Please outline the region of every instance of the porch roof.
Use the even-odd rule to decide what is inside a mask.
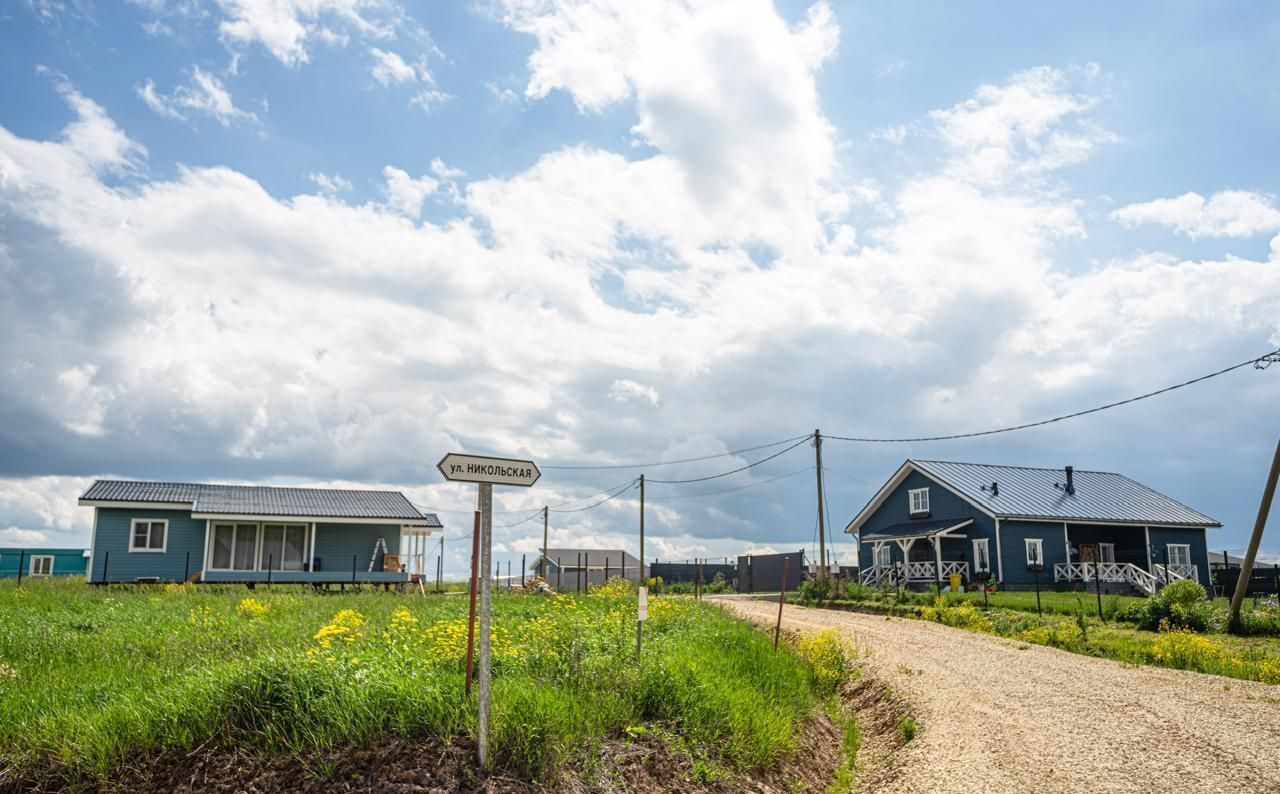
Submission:
[[[973,518],[957,519],[953,518],[922,521],[915,521],[897,524],[869,532],[864,533],[860,539],[864,543],[928,538],[949,533],[955,530],[966,528],[973,523]]]

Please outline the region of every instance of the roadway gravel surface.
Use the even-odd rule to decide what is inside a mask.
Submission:
[[[1280,792],[1280,687],[1176,670],[1135,666],[973,633],[933,623],[787,605],[783,615],[783,631],[838,627],[859,650],[861,667],[877,687],[888,687],[902,710],[914,716],[919,727],[915,738],[892,753],[863,745],[885,757],[859,758],[866,768],[859,781],[862,790],[902,792]],[[719,601],[746,617],[772,627],[778,604],[729,596]]]

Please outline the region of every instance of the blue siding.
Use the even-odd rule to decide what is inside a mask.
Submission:
[[[971,575],[973,571],[973,549],[971,541],[977,538],[988,538],[993,572],[995,567],[994,521],[989,516],[922,473],[913,470],[866,521],[859,532],[864,536],[878,529],[911,521],[908,498],[908,492],[913,489],[929,487],[930,513],[928,517],[914,520],[954,519],[958,521],[971,518],[975,523],[964,530],[966,537],[942,539],[943,562],[961,560],[969,562]],[[859,543],[859,566],[864,570],[874,565],[871,543]],[[927,541],[917,541],[913,548],[913,554],[919,554],[916,547],[928,548],[928,560],[934,559],[931,544]],[[901,560],[901,552],[894,543],[894,560]]]
[[[108,580],[130,582],[140,577],[156,577],[168,581],[182,580],[189,553],[188,577],[200,571],[205,539],[205,521],[191,518],[190,511],[113,508],[98,508],[94,536],[91,582],[103,581],[104,565]],[[169,522],[165,552],[129,552],[132,521],[136,519],[165,519]]]
[[[1000,549],[1003,562],[1003,584],[1014,586],[1034,586],[1036,575],[1027,568],[1025,539],[1038,538],[1042,540],[1044,570],[1039,573],[1039,580],[1041,587],[1048,589],[1053,587],[1053,565],[1068,562],[1064,528],[1062,522],[1046,522],[1003,520],[1000,529]]]
[[[130,582],[140,577],[157,577],[165,581],[181,581],[185,571],[188,578],[203,570],[204,564],[206,520],[192,518],[189,511],[115,508],[98,508],[94,534],[92,582],[102,582],[105,567],[109,581]],[[377,539],[383,537],[389,554],[399,553],[400,524],[354,524],[320,523],[317,527],[315,556],[323,560],[323,569],[318,574],[273,572],[272,581],[285,581],[282,577],[293,577],[294,581],[324,579],[349,578],[354,557],[356,561],[357,578],[362,580],[399,581],[408,578],[404,573],[383,573],[383,561],[380,554],[375,563],[373,576],[368,569]],[[129,552],[132,519],[168,519],[169,525],[165,552]],[[266,579],[265,571],[207,572],[204,581],[245,581]]]
[[[24,578],[29,575],[32,555],[50,555],[54,556],[53,567],[53,576],[85,575],[87,567],[87,560],[84,555],[84,549],[52,548],[0,548],[0,578],[16,578],[20,564]]]
[[[1207,542],[1205,530],[1198,528],[1174,528],[1150,527],[1150,542],[1157,549],[1153,554],[1153,563],[1162,564],[1166,562],[1167,544],[1185,544],[1190,545],[1191,563],[1197,566],[1200,583],[1205,587],[1207,591],[1212,592],[1211,583],[1209,575]]]

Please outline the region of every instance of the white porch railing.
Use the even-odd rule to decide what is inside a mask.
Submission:
[[[1157,564],[1153,566],[1156,581],[1163,583],[1177,581],[1183,579],[1189,579],[1198,581],[1198,567],[1194,565],[1182,565],[1178,564],[1168,565],[1163,565]]]
[[[861,577],[862,584],[873,585],[883,582],[894,583],[896,576],[901,576],[907,581],[937,581],[934,562],[913,562],[903,563],[899,562],[892,566],[874,566],[862,572]],[[943,561],[941,570],[944,583],[950,574],[958,574],[967,580],[969,568],[966,561]]]
[[[1127,563],[1059,563],[1054,565],[1054,581],[1074,581],[1091,582],[1099,579],[1104,582],[1127,582],[1149,595],[1153,593],[1157,586],[1157,577],[1133,564]]]

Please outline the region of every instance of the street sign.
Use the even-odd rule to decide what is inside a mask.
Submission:
[[[447,480],[453,481],[525,487],[531,486],[540,478],[540,471],[532,461],[453,453],[448,453],[436,466]]]

